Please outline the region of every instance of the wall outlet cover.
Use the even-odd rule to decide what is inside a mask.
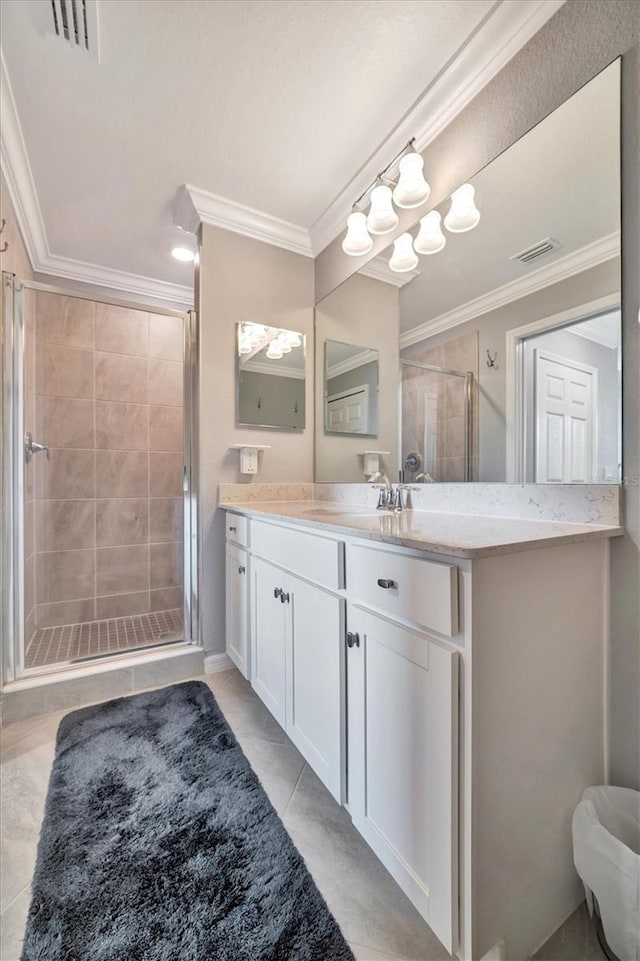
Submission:
[[[258,452],[257,448],[243,447],[241,451],[240,460],[240,470],[242,474],[254,475],[258,473]]]

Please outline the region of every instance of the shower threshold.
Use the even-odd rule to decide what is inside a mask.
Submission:
[[[183,609],[147,613],[37,629],[28,645],[25,656],[25,667],[29,669],[64,663],[72,663],[154,646],[175,643],[183,640]]]

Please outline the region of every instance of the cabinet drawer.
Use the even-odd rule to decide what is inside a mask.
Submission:
[[[249,547],[249,522],[248,517],[238,514],[226,512],[226,536],[227,540],[238,544],[244,547]]]
[[[323,536],[291,529],[253,520],[251,533],[253,553],[302,577],[334,590],[340,590],[344,585],[344,543]]]
[[[455,566],[367,547],[349,545],[347,553],[346,582],[352,601],[371,605],[400,618],[405,619],[448,636],[455,636],[458,632],[458,583],[457,570]]]

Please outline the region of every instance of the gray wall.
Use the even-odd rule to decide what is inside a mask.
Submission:
[[[622,309],[624,374],[623,391],[623,457],[625,476],[626,533],[612,544],[612,594],[610,688],[611,710],[610,714],[611,774],[613,782],[640,788],[640,429],[640,326],[638,322],[640,299],[640,5],[638,0],[568,0],[559,11],[423,152],[432,188],[429,204],[433,208],[524,134],[616,58],[622,55],[622,252],[623,264]],[[369,257],[359,262],[342,254],[339,236],[316,259],[316,301],[321,299],[416,221],[409,211],[401,216],[396,233],[378,239]]]
[[[399,337],[399,292],[396,286],[362,275],[355,275],[316,307],[316,352],[315,479],[319,482],[363,482],[362,461],[355,453],[366,449],[389,451],[383,465],[389,476],[395,477],[397,470],[399,383],[398,341]],[[326,340],[333,340],[379,351],[378,432],[375,438],[344,434],[325,434],[324,426],[324,357]]]
[[[597,384],[597,472],[593,482],[601,483],[606,481],[604,471],[619,464],[619,378],[617,366],[617,350],[586,339],[568,330],[557,330],[529,339],[525,344],[525,370],[528,414],[526,464],[528,481],[535,482],[535,465],[534,446],[535,430],[534,383],[535,349],[542,349],[596,369],[598,373]],[[612,478],[618,477],[616,473],[612,471]]]
[[[215,227],[203,226],[201,233],[199,277],[196,287],[200,322],[199,384],[200,449],[199,453],[200,533],[201,636],[206,653],[223,652],[225,647],[224,520],[221,511],[217,510],[219,483],[231,482],[311,481],[313,476],[313,426],[309,417],[304,431],[273,431],[257,428],[237,428],[236,423],[235,379],[236,323],[259,322],[306,334],[306,410],[313,410],[313,261],[309,258]],[[258,476],[246,478],[239,474],[239,452],[228,448],[237,443],[269,444],[272,448],[260,454],[260,470]]]
[[[270,427],[284,426],[293,429],[303,429],[306,423],[305,414],[305,381],[301,379],[249,370],[242,370],[238,375],[239,401],[238,405],[239,415],[239,423]]]

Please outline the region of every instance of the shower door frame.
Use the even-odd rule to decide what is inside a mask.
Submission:
[[[464,482],[471,482],[471,411],[473,380],[473,372],[452,369],[429,364],[400,357],[400,395],[399,412],[400,420],[398,462],[402,467],[402,391],[403,387],[402,366],[407,366],[431,372],[443,374],[449,376],[455,376],[465,380],[464,428]]]
[[[180,311],[22,279],[9,272],[3,272],[1,307],[2,332],[3,461],[2,584],[2,609],[0,643],[0,664],[2,685],[21,679],[77,669],[85,671],[93,665],[117,662],[127,658],[157,652],[165,645],[161,644],[93,657],[79,662],[62,662],[37,668],[25,668],[24,549],[24,327],[22,292],[26,289],[38,290],[83,300],[181,318],[183,322],[184,340],[183,369],[183,525],[184,547],[183,574],[183,638],[170,646],[200,644],[198,518],[198,318],[196,310]]]

